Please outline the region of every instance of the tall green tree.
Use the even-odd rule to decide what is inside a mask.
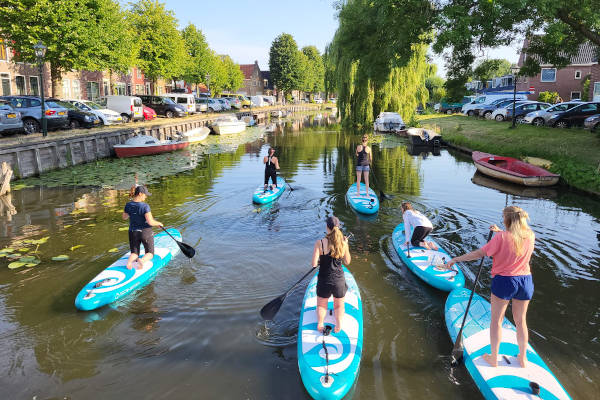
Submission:
[[[36,62],[33,46],[40,40],[47,46],[45,60],[49,63],[52,83],[52,96],[60,96],[62,74],[67,71],[81,69],[93,70],[129,64],[129,60],[123,61],[123,47],[118,46],[115,57],[107,58],[105,52],[98,53],[97,50],[108,46],[110,35],[119,37],[121,33],[118,26],[106,20],[111,14],[112,10],[118,10],[118,4],[114,1],[90,0],[6,0],[0,3],[0,38],[8,42],[15,51],[16,61]]]
[[[473,70],[473,78],[480,81],[485,82],[494,78],[495,77],[499,77],[511,74],[511,64],[508,60],[504,59],[485,59],[478,63],[478,64]]]
[[[302,48],[303,54],[307,57],[309,65],[311,77],[310,92],[316,93],[317,92],[321,92],[324,90],[325,68],[323,61],[323,58],[318,50],[315,46],[306,46]]]
[[[301,79],[301,60],[299,56],[298,46],[292,35],[284,33],[275,38],[271,45],[269,55],[269,64],[271,79],[278,89],[284,92],[290,91],[299,88]]]
[[[222,59],[225,69],[227,73],[227,79],[225,89],[230,92],[234,92],[243,86],[244,75],[240,68],[239,64],[237,64],[228,56],[224,56]]]
[[[227,88],[229,83],[229,76],[228,72],[227,67],[222,57],[218,55],[213,53],[211,60],[210,69],[210,90],[213,96],[219,94]]]
[[[188,55],[186,64],[184,68],[183,78],[191,84],[197,85],[201,83],[206,84],[206,75],[210,74],[214,56],[202,32],[193,24],[188,24],[181,32],[185,45],[186,51]]]
[[[131,6],[130,18],[132,25],[136,31],[140,47],[139,56],[139,63],[145,74],[155,83],[158,78],[173,79],[181,77],[185,74],[185,67],[189,64],[185,43],[177,27],[178,22],[171,10],[167,10],[164,4],[156,0],[139,0]]]

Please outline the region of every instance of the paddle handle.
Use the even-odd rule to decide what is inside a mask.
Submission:
[[[167,233],[167,235],[171,237],[174,241],[179,242],[179,241],[172,236],[168,231],[168,230],[165,229],[164,226],[160,226],[161,229],[166,233]]]
[[[299,280],[291,287],[290,288],[285,294],[287,297],[287,293],[288,294],[309,275],[317,268],[310,267],[312,268]]]

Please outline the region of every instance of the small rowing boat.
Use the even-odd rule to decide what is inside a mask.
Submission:
[[[219,135],[234,134],[243,132],[246,128],[246,122],[240,120],[234,115],[229,115],[227,116],[219,117],[211,126],[212,130]]]
[[[472,154],[472,158],[478,171],[489,176],[511,182],[527,186],[536,186],[538,187],[555,185],[561,176],[550,172],[545,169],[514,158],[501,156],[475,151]]]
[[[145,135],[138,135],[126,140],[124,144],[118,144],[113,146],[117,157],[121,158],[152,155],[175,151],[187,147],[190,143],[185,141],[171,140],[167,140],[163,141],[151,136]]]
[[[210,128],[206,127],[200,127],[181,133],[180,134],[182,142],[196,143],[200,142],[206,139],[210,133]]]

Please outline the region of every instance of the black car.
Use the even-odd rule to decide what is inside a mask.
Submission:
[[[590,102],[588,103],[583,103],[566,111],[553,114],[547,121],[547,125],[549,126],[561,128],[567,128],[573,126],[583,126],[585,119],[593,115],[600,113],[600,102]]]
[[[80,109],[76,107],[71,103],[54,98],[50,98],[48,101],[55,103],[64,108],[68,109],[68,128],[75,129],[81,127],[89,128],[100,125],[100,121],[98,117],[94,114]]]
[[[138,97],[142,99],[142,104],[155,110],[158,115],[162,115],[168,118],[178,117],[182,117],[187,115],[185,107],[176,103],[169,98],[165,97],[149,95],[138,95]]]
[[[591,130],[593,132],[600,130],[600,114],[596,114],[585,119],[584,123],[584,127]]]

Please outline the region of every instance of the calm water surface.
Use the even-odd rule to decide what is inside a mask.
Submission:
[[[257,312],[264,304],[284,291],[309,268],[313,242],[322,236],[326,215],[337,214],[346,232],[351,232],[352,270],[364,300],[365,340],[360,374],[352,396],[357,399],[478,399],[480,394],[464,368],[450,370],[448,355],[452,346],[443,321],[445,294],[423,284],[402,265],[391,244],[391,232],[401,221],[400,201],[410,200],[434,221],[434,236],[453,255],[482,246],[488,225],[501,222],[501,209],[507,204],[516,204],[528,210],[537,239],[532,265],[536,290],[529,312],[530,340],[574,399],[593,399],[600,391],[600,284],[600,203],[562,188],[538,190],[497,183],[475,174],[475,168],[467,157],[444,150],[438,155],[410,154],[403,141],[389,137],[374,146],[376,184],[394,199],[383,202],[378,216],[368,219],[355,215],[346,204],[344,194],[353,180],[353,149],[361,136],[326,126],[327,117],[308,118],[278,126],[272,134],[256,128],[237,139],[211,138],[208,144],[186,152],[128,160],[110,160],[58,172],[28,183],[35,185],[12,193],[17,215],[0,218],[0,247],[36,249],[22,240],[51,237],[38,248],[41,265],[9,271],[5,257],[0,260],[0,399],[62,398],[77,399],[308,399],[297,369],[296,334],[304,285],[291,293],[273,323],[262,322]],[[127,199],[124,189],[132,184],[136,171],[141,182],[148,182],[153,195],[148,201],[157,220],[181,230],[185,241],[198,249],[193,261],[179,255],[149,285],[118,303],[92,312],[77,312],[72,302],[82,286],[129,248],[120,213]],[[276,146],[283,174],[295,189],[270,206],[257,207],[250,202],[253,189],[262,182],[263,158],[269,146]],[[482,293],[489,298],[489,274],[484,275]],[[467,275],[471,286],[477,266],[471,262]],[[56,263],[49,258],[64,253],[70,260]]]

